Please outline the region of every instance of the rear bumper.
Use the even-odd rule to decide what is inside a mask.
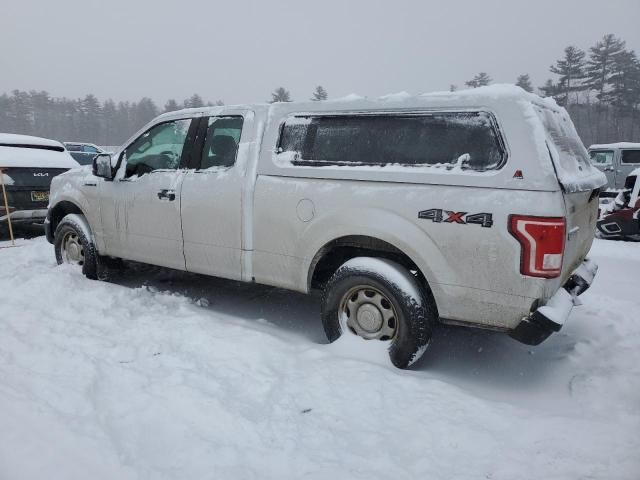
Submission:
[[[581,304],[578,296],[585,292],[591,285],[598,269],[597,264],[591,260],[585,259],[581,265],[576,269],[561,289],[556,292],[547,302],[544,306],[538,308],[527,317],[522,320],[509,334],[512,338],[529,345],[537,345],[562,328],[573,307]]]

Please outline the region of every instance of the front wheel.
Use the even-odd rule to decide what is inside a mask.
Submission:
[[[335,341],[344,333],[353,334],[369,341],[389,341],[388,353],[391,361],[397,368],[407,368],[417,361],[425,352],[431,337],[433,324],[436,318],[435,305],[423,292],[414,275],[397,263],[381,258],[358,257],[348,261],[340,267],[330,279],[325,289],[322,302],[322,319],[324,328],[329,341]]]
[[[83,215],[77,214],[69,214],[62,219],[55,230],[55,234],[54,247],[56,258],[58,264],[71,264],[81,267],[84,275],[91,279],[98,279],[99,265],[98,255],[88,223]]]

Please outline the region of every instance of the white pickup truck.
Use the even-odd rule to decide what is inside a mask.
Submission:
[[[604,175],[592,165],[565,109],[515,87],[497,86],[463,92],[319,102],[214,107],[184,110],[159,116],[135,135],[114,156],[98,155],[92,170],[74,170],[54,178],[46,227],[58,261],[79,264],[89,278],[99,278],[113,257],[237,280],[266,284],[302,292],[322,291],[322,322],[330,341],[347,331],[369,341],[387,342],[390,361],[402,369],[414,363],[427,348],[435,321],[501,330],[524,342],[536,345],[562,327],[578,296],[590,285],[597,267],[585,258],[591,247],[597,215],[599,190],[605,183]]]

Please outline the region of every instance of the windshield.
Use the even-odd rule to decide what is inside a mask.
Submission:
[[[597,166],[601,166],[612,165],[613,161],[614,152],[609,150],[610,151],[590,151],[590,158],[593,165]]]

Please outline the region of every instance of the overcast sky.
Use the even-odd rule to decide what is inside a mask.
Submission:
[[[451,83],[461,86],[478,71],[486,71],[498,82],[513,82],[519,73],[530,73],[536,87],[549,78],[548,68],[570,43],[586,50],[605,33],[613,33],[626,40],[629,47],[640,51],[640,0],[481,0],[384,0],[321,0],[309,1],[209,0],[139,1],[127,0],[3,0],[0,18],[0,93],[18,89],[48,90],[54,96],[78,97],[92,92],[102,99],[135,100],[148,95],[162,105],[169,97],[181,100],[197,91],[207,100],[223,99],[226,104],[269,100],[271,91],[281,85],[291,90],[293,99],[307,100],[318,83],[324,86],[332,98],[352,93],[373,96],[402,91],[413,93],[447,89]]]

